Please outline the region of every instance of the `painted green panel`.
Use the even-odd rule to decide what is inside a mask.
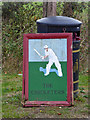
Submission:
[[[55,72],[49,72],[51,73],[47,76],[44,76],[44,74],[41,70],[40,72],[40,67],[46,68],[46,64],[49,62],[29,62],[29,101],[38,101],[36,100],[41,101],[67,101],[67,62],[63,61],[65,62],[60,62],[61,64],[62,69],[63,77],[59,77]],[[51,68],[54,69],[56,69],[55,65],[53,64]]]

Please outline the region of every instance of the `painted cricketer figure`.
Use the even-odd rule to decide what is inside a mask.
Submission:
[[[44,59],[48,57],[49,58],[49,62],[46,66],[46,73],[44,74],[45,76],[49,75],[50,69],[54,62],[55,64],[55,65],[58,70],[58,74],[61,78],[63,76],[61,68],[61,64],[60,64],[58,59],[54,52],[50,47],[49,49],[47,45],[44,46],[45,52],[45,56],[41,56],[42,59]]]

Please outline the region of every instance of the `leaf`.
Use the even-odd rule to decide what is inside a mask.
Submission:
[[[85,91],[81,90],[80,93],[85,93]]]
[[[88,95],[84,95],[83,97],[88,98]]]

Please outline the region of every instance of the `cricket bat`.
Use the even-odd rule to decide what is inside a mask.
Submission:
[[[41,57],[41,55],[34,47],[34,51]]]

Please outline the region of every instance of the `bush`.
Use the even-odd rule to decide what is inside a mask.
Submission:
[[[23,34],[26,33],[36,33],[37,31],[37,29],[36,20],[41,19],[43,16],[43,3],[41,2],[27,2],[29,3],[22,2],[24,3],[16,2],[7,2],[5,3],[4,1],[2,8],[2,46],[3,46],[2,48],[3,68],[4,73],[6,71],[10,73],[16,73],[20,71],[22,71],[23,57]],[[88,66],[87,62],[88,50],[88,3],[82,3],[84,2],[78,3],[72,3],[73,15],[74,18],[79,20],[83,23],[81,27],[81,36],[80,53],[80,70],[87,71],[87,66]],[[63,14],[64,7],[64,3],[57,2],[57,7],[56,11],[58,16]]]
[[[9,73],[22,71],[23,55],[23,34],[26,33],[36,33],[37,31],[36,20],[42,18],[42,14],[43,10],[42,7],[42,3],[40,2],[34,3],[36,2],[30,2],[32,3],[27,3],[26,5],[26,3],[20,6],[20,2],[19,4],[17,3],[9,3],[6,5],[6,3],[3,4],[4,10],[5,8],[5,6],[9,6],[10,7],[6,7],[6,10],[7,8],[8,12],[10,11],[11,11],[11,15],[7,18],[7,15],[5,15],[7,12],[4,13],[4,11],[3,11],[2,34],[2,38],[3,38],[2,42],[3,46],[2,50],[3,56],[3,71],[8,71]],[[16,10],[12,7],[15,7],[16,5],[18,9]],[[12,5],[11,8],[10,5],[11,5]]]

